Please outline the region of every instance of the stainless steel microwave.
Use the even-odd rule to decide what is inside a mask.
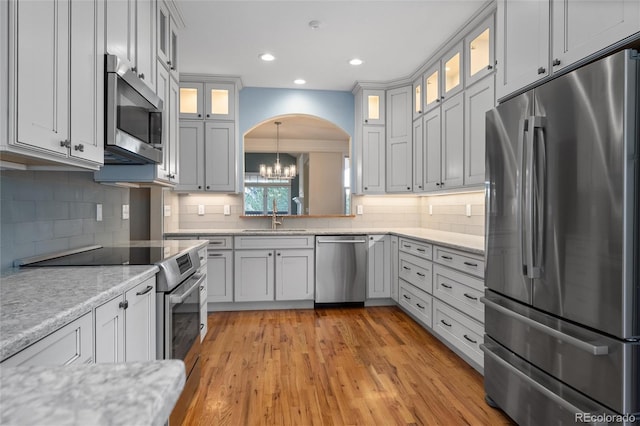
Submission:
[[[163,102],[139,77],[134,69],[130,68],[129,64],[116,56],[107,54],[105,66],[106,72],[105,151],[104,164],[140,164],[157,163],[162,161],[162,114]]]

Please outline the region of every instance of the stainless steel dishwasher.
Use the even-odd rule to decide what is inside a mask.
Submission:
[[[364,305],[366,290],[367,256],[367,239],[365,235],[342,235],[338,236],[316,236],[315,269],[315,304],[355,304]]]

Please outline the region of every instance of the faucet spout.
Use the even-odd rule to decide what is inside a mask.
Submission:
[[[274,198],[272,202],[272,218],[271,227],[272,231],[277,229],[277,225],[282,225],[282,221],[277,221],[277,204],[275,198]]]

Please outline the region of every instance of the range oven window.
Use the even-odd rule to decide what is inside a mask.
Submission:
[[[189,280],[177,288],[175,292],[182,292],[182,286],[189,286],[186,292],[178,297],[170,297],[171,302],[170,310],[171,332],[171,351],[170,358],[184,360],[189,352],[195,341],[200,339],[200,294],[199,283],[199,279],[194,286],[192,280]]]
[[[136,138],[145,143],[153,145],[162,143],[161,139],[162,135],[162,113],[160,112],[127,83],[120,79],[118,87],[117,99],[116,122],[117,128]]]

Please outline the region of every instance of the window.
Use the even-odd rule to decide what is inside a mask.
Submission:
[[[245,178],[244,201],[244,210],[246,215],[267,215],[273,213],[273,201],[275,198],[276,204],[276,212],[279,214],[291,214],[291,181],[287,180],[275,181],[262,178],[258,174],[246,173]]]

